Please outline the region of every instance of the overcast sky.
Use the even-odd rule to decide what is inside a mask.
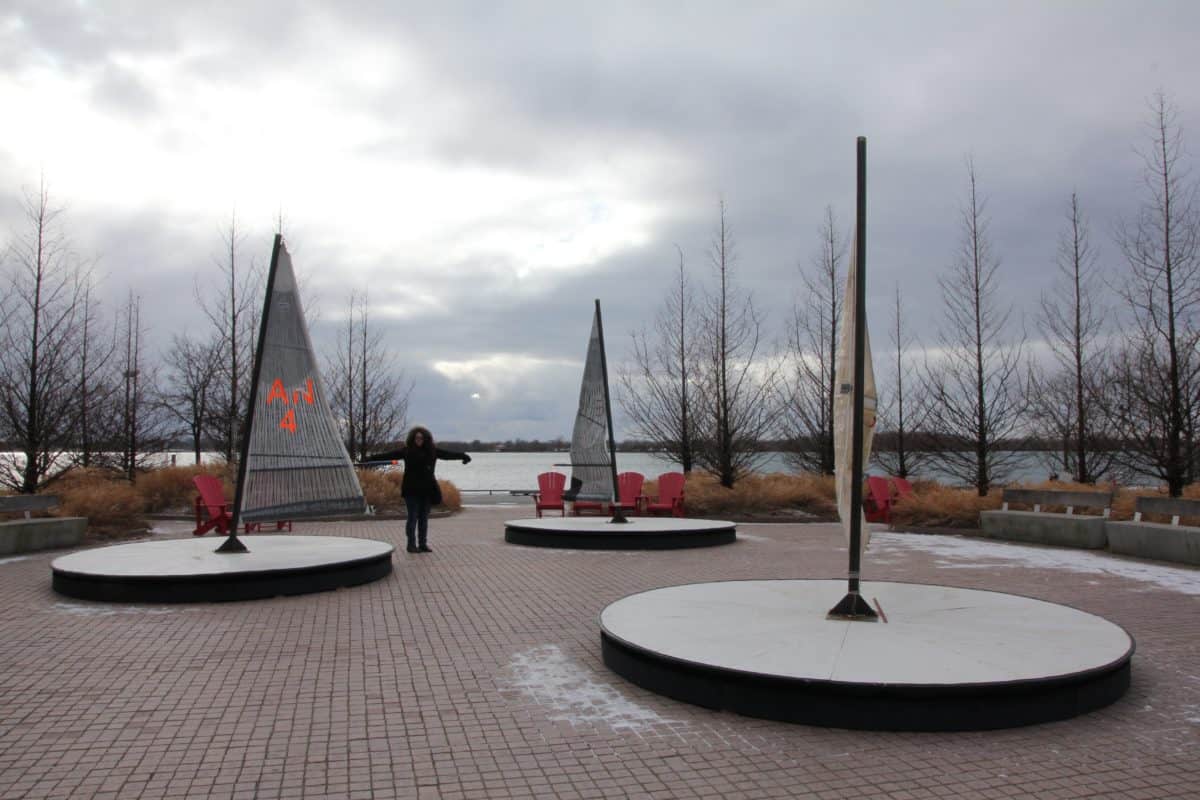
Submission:
[[[624,3],[234,2],[8,0],[0,5],[0,246],[19,225],[22,194],[44,178],[78,253],[96,262],[110,312],[131,289],[141,295],[154,343],[205,329],[193,301],[193,284],[210,280],[232,214],[247,234],[242,255],[265,265],[279,213],[306,301],[320,312],[312,330],[319,349],[330,344],[350,290],[368,290],[374,315],[414,385],[409,419],[453,439],[570,436],[594,298],[602,300],[611,363],[626,359],[630,331],[651,320],[674,276],[677,243],[695,284],[712,278],[708,253],[722,196],[738,247],[735,278],[767,315],[767,335],[779,339],[818,245],[817,230],[828,204],[848,230],[853,212],[855,137],[868,137],[868,296],[877,352],[892,321],[891,294],[899,282],[912,329],[932,345],[942,313],[936,279],[953,265],[967,187],[965,158],[973,158],[1001,267],[1003,300],[1030,316],[1050,281],[1067,199],[1076,190],[1106,267],[1120,274],[1111,227],[1138,206],[1149,97],[1161,90],[1177,105],[1193,166],[1200,144],[1200,2],[873,3],[725,2]]]

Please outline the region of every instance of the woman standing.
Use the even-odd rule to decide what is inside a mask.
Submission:
[[[397,462],[402,460],[404,465],[401,492],[406,504],[407,514],[406,525],[407,553],[428,553],[432,551],[428,544],[428,519],[431,508],[442,502],[441,491],[435,476],[436,462],[439,458],[445,460],[461,460],[464,465],[470,462],[470,455],[443,450],[436,447],[431,433],[425,427],[417,426],[408,433],[404,446],[396,450],[369,456],[367,462],[386,461]]]

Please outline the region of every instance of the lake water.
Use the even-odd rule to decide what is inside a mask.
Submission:
[[[459,488],[465,490],[536,490],[536,477],[540,472],[557,471],[570,475],[570,468],[562,465],[570,461],[569,453],[500,453],[485,452],[471,454],[472,462],[465,466],[458,462],[438,462],[438,476],[451,481]],[[618,470],[639,472],[651,480],[661,473],[680,470],[679,463],[648,453],[617,453]],[[1022,454],[1011,481],[1040,481],[1047,477],[1048,471],[1037,453]],[[783,453],[767,453],[758,470],[765,473],[779,472],[792,473]],[[946,482],[954,482],[934,467],[922,473],[922,477],[930,477]],[[882,474],[887,472],[873,463],[867,471]]]
[[[452,481],[459,489],[470,491],[527,491],[536,489],[536,476],[541,472],[558,471],[569,475],[569,452],[512,453],[480,452],[471,454],[472,460],[468,466],[452,461],[438,462],[438,477]],[[651,480],[661,473],[681,469],[678,463],[650,453],[617,453],[618,470],[640,472]],[[1048,470],[1037,453],[1021,453],[1018,465],[1010,479],[1014,481],[1039,481],[1047,478]],[[763,473],[793,473],[783,453],[766,453],[758,469]],[[192,452],[176,452],[157,455],[150,460],[157,465],[171,464],[173,454],[177,465],[184,466],[193,463]],[[950,484],[955,482],[932,465],[920,473],[920,477],[931,477]],[[219,461],[215,453],[204,453],[203,458],[206,463]],[[887,471],[872,463],[867,471],[882,474]]]

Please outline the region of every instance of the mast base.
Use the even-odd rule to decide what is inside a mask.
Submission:
[[[608,521],[611,523],[620,524],[628,524],[630,521],[623,513],[619,507],[615,508],[612,518]]]
[[[878,622],[878,615],[862,597],[856,592],[849,592],[836,606],[827,613],[827,619],[832,619],[850,621]]]
[[[220,553],[249,553],[248,549],[238,538],[235,532],[231,532],[221,546],[217,548],[215,552]]]

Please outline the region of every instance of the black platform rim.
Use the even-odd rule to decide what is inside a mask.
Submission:
[[[551,531],[506,522],[505,541],[511,544],[559,549],[622,550],[657,550],[720,546],[736,542],[736,523],[727,523],[719,527],[702,528],[684,531],[625,531],[615,530],[611,532],[576,531]]]
[[[748,716],[787,722],[853,729],[912,731],[986,730],[1030,725],[1070,718],[1109,705],[1121,697],[1129,687],[1136,640],[1123,625],[1067,604],[1052,603],[1099,618],[1121,630],[1129,638],[1129,649],[1109,663],[1066,674],[1018,680],[951,684],[854,682],[753,672],[706,664],[664,654],[631,643],[606,629],[599,618],[602,660],[610,669],[636,685],[662,695],[710,709],[733,711]],[[890,583],[1002,594],[1047,603],[1052,601],[1009,592],[909,581],[878,581]],[[753,582],[838,580],[827,578],[743,579],[727,581],[705,581],[674,586]],[[608,605],[667,587],[660,587],[629,594]]]
[[[171,576],[112,576],[52,568],[52,587],[57,593],[80,599],[109,602],[154,603],[226,602],[315,593],[364,584],[383,578],[393,571],[393,548],[383,553],[325,564],[227,573]]]

